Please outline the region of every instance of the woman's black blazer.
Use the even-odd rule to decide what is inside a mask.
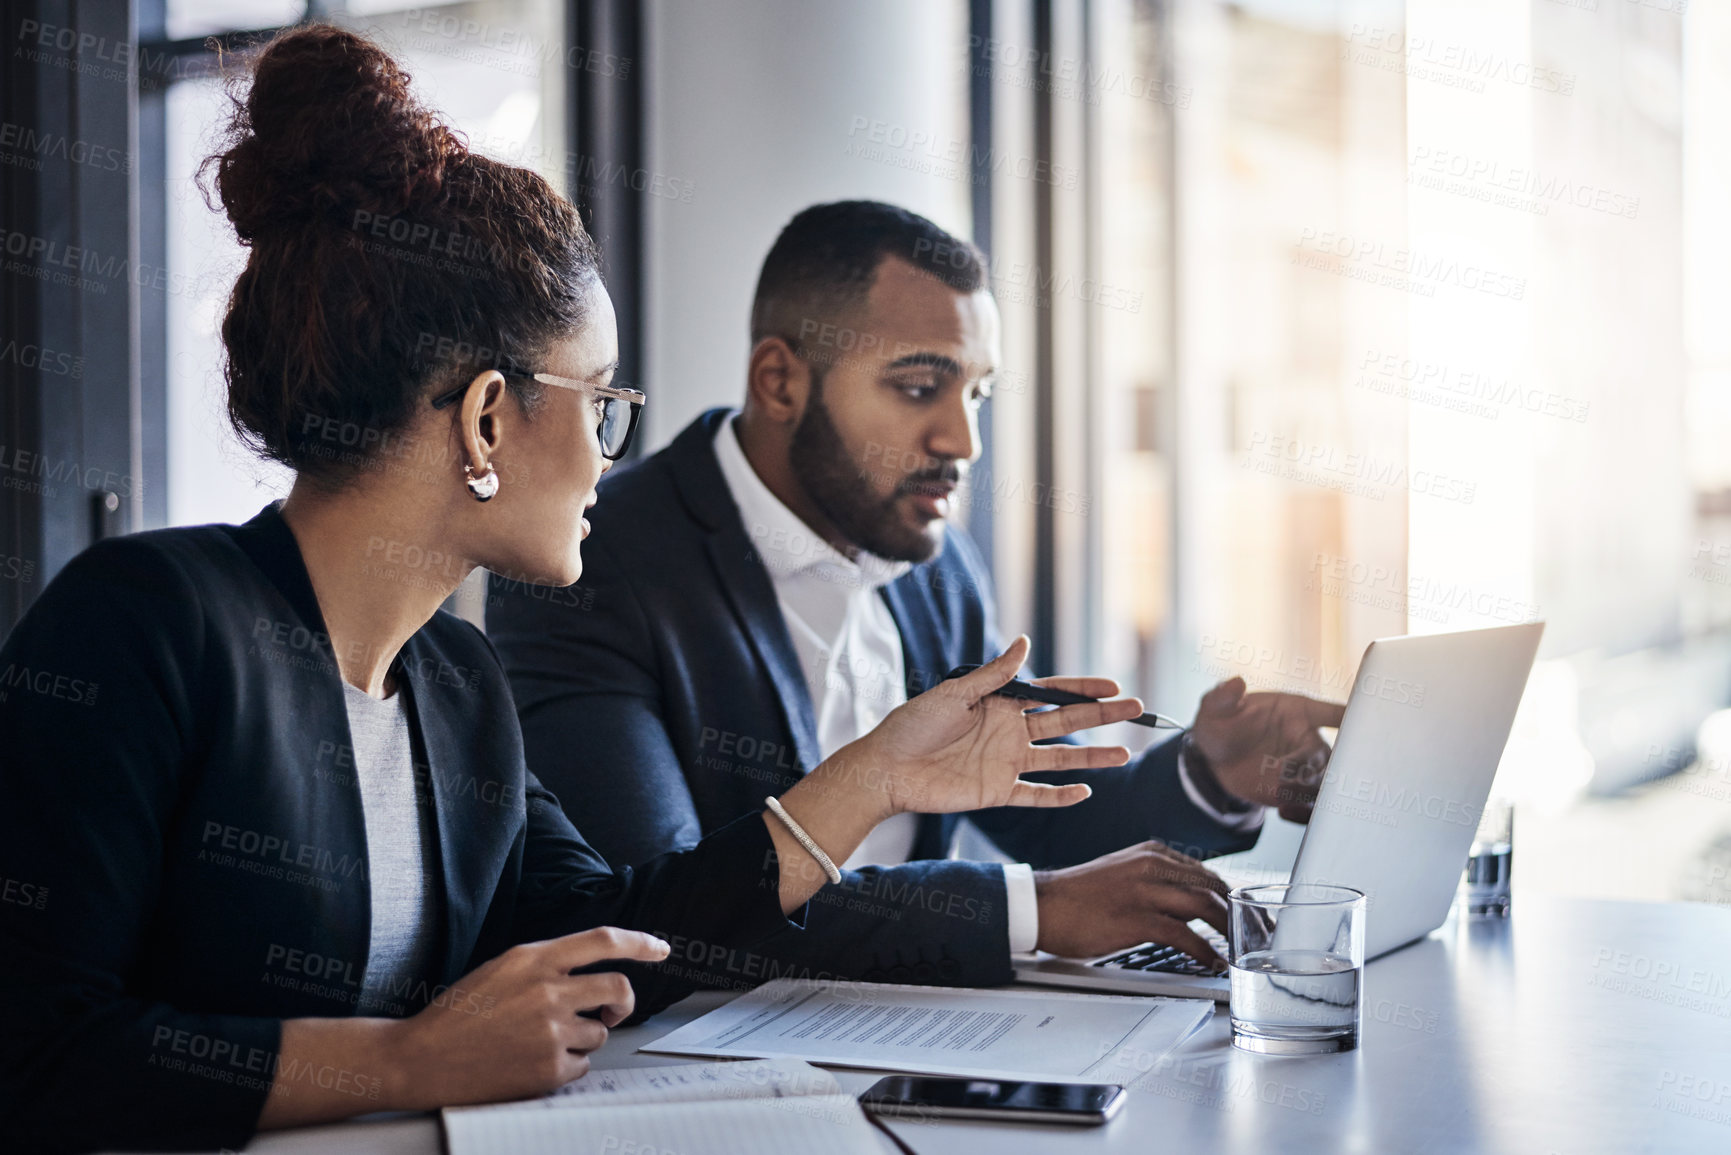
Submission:
[[[33,1148],[241,1146],[252,1133],[273,1077],[335,1086],[376,1095],[374,1072],[278,1068],[280,1019],[353,1015],[370,936],[366,843],[341,679],[295,538],[273,505],[246,524],[163,530],[103,541],[74,559],[43,593],[0,651],[0,1133]],[[423,765],[416,773],[435,804],[442,911],[433,974],[403,977],[391,994],[402,1014],[441,998],[483,1015],[479,999],[449,984],[509,946],[606,924],[645,929],[723,947],[747,946],[790,925],[781,913],[772,843],[759,815],[743,818],[695,846],[616,873],[584,842],[551,795],[526,770],[509,685],[487,639],[469,623],[442,612],[407,641],[395,665]],[[641,1010],[665,1005],[689,990],[659,967],[631,971]],[[381,545],[376,558],[355,559],[419,581],[425,560]]]

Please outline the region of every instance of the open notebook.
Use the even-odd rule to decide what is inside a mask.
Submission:
[[[800,1061],[783,1059],[595,1071],[541,1099],[442,1110],[447,1155],[650,1155],[748,1151],[764,1155],[880,1155],[889,1148],[831,1074]]]

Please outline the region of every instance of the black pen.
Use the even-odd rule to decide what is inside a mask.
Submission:
[[[1020,679],[1013,679],[995,691],[998,695],[1058,706],[1090,703],[1102,700],[1070,692],[1036,685]],[[1184,724],[1157,713],[1148,712],[1127,720],[1132,723],[1153,728],[1166,728],[1185,729]],[[978,669],[979,665],[960,665],[949,671],[944,680],[963,676]]]

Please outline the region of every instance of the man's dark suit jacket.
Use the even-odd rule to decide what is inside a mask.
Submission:
[[[660,453],[603,479],[579,584],[559,590],[493,578],[486,626],[513,683],[530,767],[559,797],[581,804],[586,835],[612,863],[628,863],[689,845],[787,789],[820,761],[813,705],[767,570],[755,550],[714,455],[713,437],[732,411],[717,408],[701,416]],[[772,966],[887,981],[989,985],[1010,979],[1002,868],[943,858],[961,815],[922,816],[910,864],[851,873],[812,901],[805,931],[763,944]],[[1086,780],[1095,794],[1072,809],[991,809],[965,815],[1007,853],[1038,868],[1078,863],[1154,836],[1198,855],[1242,849],[1256,837],[1225,831],[1190,802],[1176,776],[1177,742],[1168,740],[1125,767],[1046,776],[1049,781]],[[972,541],[952,525],[940,553],[881,590],[900,632],[910,698],[960,664],[981,662],[1001,651],[989,579]]]
[[[351,757],[344,692],[311,584],[292,533],[273,506],[245,525],[166,530],[103,541],[71,561],[0,649],[0,1136],[24,1149],[241,1148],[252,1133],[273,1078],[327,1085],[341,1073],[363,1100],[375,1085],[371,1073],[292,1068],[278,1061],[281,1019],[380,1012],[355,1005],[369,946],[370,907],[364,817]],[[752,814],[688,851],[615,872],[583,841],[556,802],[527,771],[506,678],[484,636],[463,620],[441,613],[408,640],[393,669],[410,714],[418,784],[436,810],[439,915],[432,961],[425,974],[393,976],[388,996],[407,1013],[441,997],[485,1014],[477,996],[449,984],[510,946],[612,923],[742,949],[784,927],[771,840],[761,818]],[[660,967],[631,972],[641,1011],[667,1004],[692,988]]]

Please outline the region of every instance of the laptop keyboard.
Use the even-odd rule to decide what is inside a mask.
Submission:
[[[1208,966],[1196,960],[1178,948],[1148,943],[1092,963],[1096,967],[1140,971],[1169,973],[1192,976],[1216,976],[1215,972]],[[1222,957],[1226,957],[1227,947],[1225,940],[1216,933],[1210,932],[1203,937]]]

